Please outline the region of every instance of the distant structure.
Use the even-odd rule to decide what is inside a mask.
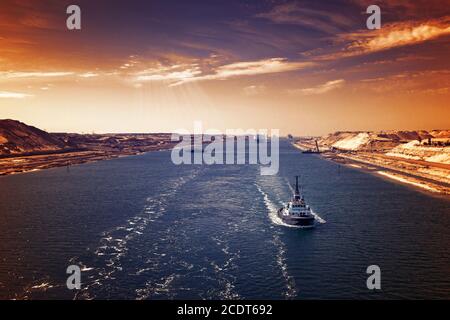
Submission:
[[[311,149],[306,150],[301,153],[308,154],[319,154],[320,152],[318,143],[317,139],[314,139],[316,148],[315,150]]]

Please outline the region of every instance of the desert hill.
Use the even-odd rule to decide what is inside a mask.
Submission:
[[[335,149],[343,151],[377,151],[379,152],[388,151],[400,145],[413,141],[417,141],[422,144],[426,144],[430,142],[433,144],[443,144],[435,146],[443,146],[450,138],[450,130],[433,130],[431,131],[419,130],[417,131],[394,131],[372,132],[363,132],[359,131],[355,132],[336,132],[323,137],[318,140],[320,145],[331,149]]]
[[[132,134],[133,133],[119,134],[87,134],[65,133],[49,133],[18,121],[9,120],[0,120],[0,157],[38,154],[57,153],[79,151],[97,151],[110,153],[132,154],[149,151],[157,149],[165,149],[174,143],[170,142],[171,135],[166,133]]]
[[[66,147],[65,143],[48,133],[35,127],[27,125],[18,121],[7,119],[5,120],[0,120],[0,155],[11,155],[42,151],[54,151],[62,149]]]

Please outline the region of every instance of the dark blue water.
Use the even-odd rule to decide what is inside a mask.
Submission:
[[[280,171],[277,176],[260,176],[258,167],[253,165],[175,166],[170,160],[170,152],[158,152],[71,167],[70,171],[60,168],[0,178],[0,298],[133,299],[249,299],[253,298],[276,299],[342,298],[347,299],[415,298],[450,298],[450,204],[448,200],[433,197],[360,171],[345,168],[337,169],[337,165],[314,155],[303,155],[286,142],[281,142]],[[306,199],[322,222],[316,229],[305,230],[284,226],[276,218],[275,211],[292,196],[289,182],[295,174],[301,174]],[[76,292],[66,289],[66,267],[72,264],[82,265],[82,289]],[[366,286],[366,268],[373,263],[381,268],[381,291],[371,292]]]

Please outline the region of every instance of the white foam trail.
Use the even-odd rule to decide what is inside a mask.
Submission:
[[[235,261],[240,258],[240,251],[235,252],[231,252],[228,243],[218,237],[212,237],[213,242],[217,244],[220,249],[226,256],[226,261],[220,265],[213,261],[210,263],[221,282],[225,284],[225,288],[219,292],[219,296],[223,299],[240,299],[240,295],[235,291],[235,286],[234,284],[236,280],[235,277],[228,275],[225,271],[229,269],[234,269],[236,266]]]
[[[282,276],[284,279],[286,284],[286,288],[285,297],[289,299],[297,296],[297,293],[295,280],[288,272],[288,267],[286,262],[285,253],[286,251],[284,245],[279,236],[275,233],[273,238],[273,242],[277,249],[277,255],[276,257],[277,263],[280,268]]]
[[[32,286],[31,289],[36,290],[40,290],[47,291],[45,290],[55,287],[52,285],[48,282],[43,282],[43,283],[36,285]]]
[[[314,217],[315,217],[315,221],[320,224],[322,224],[326,223],[326,220],[322,218],[316,213],[312,210],[314,209],[311,209],[311,212]]]
[[[172,274],[167,277],[163,278],[160,278],[161,282],[155,283],[147,282],[145,288],[136,290],[137,295],[136,300],[145,300],[150,299],[152,295],[159,294],[163,294],[163,293],[167,294],[170,292],[170,288],[172,283],[178,276],[176,274]]]
[[[273,224],[291,227],[291,226],[286,224],[278,217],[277,212],[278,209],[272,201],[270,201],[268,194],[264,192],[258,184],[254,184],[263,197],[264,201],[264,203],[268,211],[269,217]]]
[[[61,285],[57,284],[53,284],[49,281],[48,277],[41,279],[25,287],[23,292],[19,295],[16,295],[14,299],[21,300],[33,299],[33,294],[38,293],[42,293],[54,288],[61,287],[63,287]]]
[[[297,293],[295,279],[288,273],[288,269],[285,256],[285,247],[278,234],[274,232],[273,239],[273,244],[275,245],[277,252],[276,257],[276,261],[280,269],[282,276],[285,281],[286,285],[286,292],[284,293],[285,297],[289,299],[296,297]],[[283,226],[295,228],[299,228],[299,226],[294,226],[286,224],[278,217],[277,212],[278,208],[276,206],[269,198],[268,194],[263,191],[259,185],[255,184],[258,190],[263,196],[265,205],[268,210],[269,214],[269,218],[271,219],[272,223]]]
[[[98,271],[90,276],[91,282],[85,286],[85,288],[78,293],[75,298],[80,298],[87,299],[92,298],[89,293],[90,286],[101,286],[103,282],[109,279],[114,279],[114,273],[123,271],[122,264],[122,259],[129,251],[128,242],[142,235],[149,224],[157,220],[165,214],[166,210],[166,206],[172,196],[176,195],[180,188],[199,174],[199,169],[187,176],[178,178],[168,184],[168,189],[158,194],[158,198],[153,199],[152,197],[147,197],[147,203],[142,212],[135,216],[128,219],[124,224],[103,233],[98,246],[93,252],[96,256],[104,259],[102,268],[86,268],[82,271]],[[79,260],[78,264],[84,265]],[[161,284],[156,284],[157,288]]]

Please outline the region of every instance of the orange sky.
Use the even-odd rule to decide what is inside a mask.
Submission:
[[[0,118],[13,118],[49,131],[94,132],[148,132],[175,131],[182,128],[191,129],[195,120],[203,121],[205,127],[223,130],[230,128],[280,129],[282,134],[313,135],[343,130],[436,129],[450,128],[450,11],[446,1],[412,1],[380,2],[383,23],[381,30],[367,30],[365,9],[369,3],[365,1],[332,1],[322,4],[311,1],[233,1],[216,4],[206,1],[179,2],[175,1],[77,1],[82,10],[82,31],[68,31],[65,26],[67,1],[5,0],[0,5]]]

